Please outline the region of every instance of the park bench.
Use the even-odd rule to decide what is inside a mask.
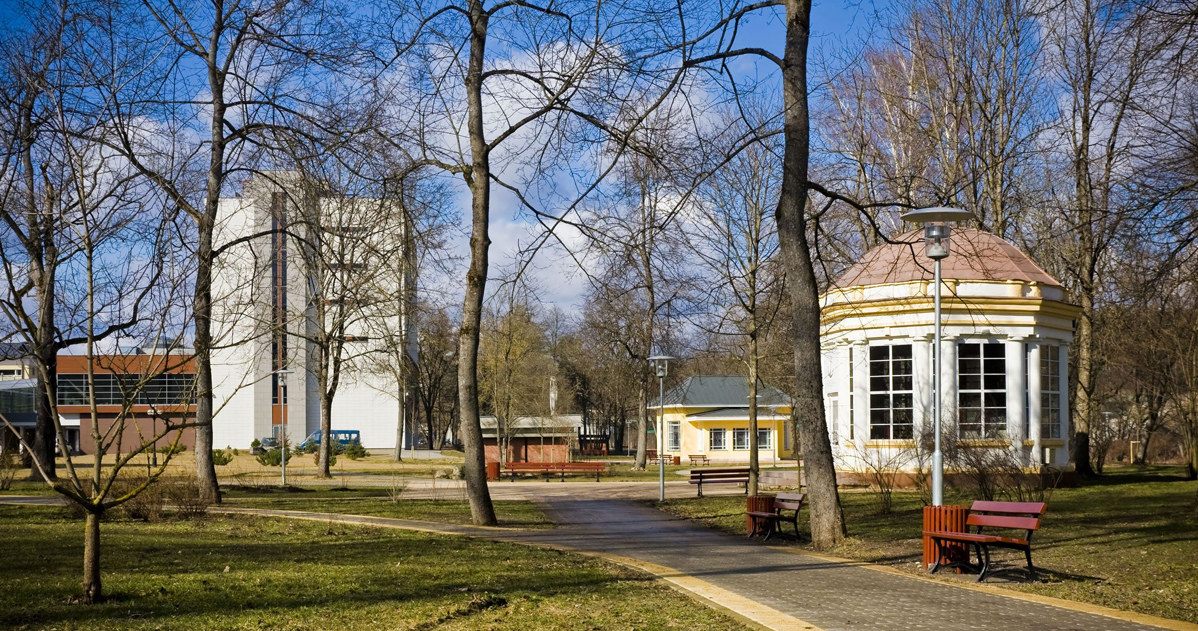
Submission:
[[[577,474],[594,475],[598,483],[600,475],[606,472],[607,463],[601,462],[510,462],[505,464],[505,471],[510,474],[512,481],[519,474],[544,475],[547,482],[552,475],[558,475],[563,483],[566,474]]]
[[[798,529],[798,519],[805,497],[804,493],[778,493],[773,499],[773,510],[769,512],[761,511],[746,511],[747,515],[752,518],[752,526],[747,536],[751,537],[760,534],[764,534],[763,540],[767,540],[775,532],[779,529],[781,523],[792,523],[796,539],[800,537]],[[787,514],[782,511],[792,511]]]
[[[699,465],[704,466],[710,464],[710,461],[707,455],[703,454],[696,454],[687,456],[691,465]]]
[[[950,543],[961,543],[974,548],[978,556],[977,566],[967,563],[946,565],[959,565],[980,570],[977,581],[982,581],[990,568],[990,547],[1000,547],[1025,551],[1028,571],[1035,577],[1035,569],[1032,563],[1030,541],[1032,535],[1040,526],[1040,519],[1047,505],[1042,502],[975,501],[971,506],[966,522],[966,532],[939,530],[923,531],[923,535],[932,539],[936,547],[936,560],[929,573],[937,572],[945,555],[944,546]],[[1026,531],[1024,536],[1003,536],[982,532],[984,527]]]
[[[703,497],[703,484],[743,484],[746,488],[746,494],[749,475],[749,467],[736,467],[730,468],[696,469],[690,471],[689,483],[698,486],[698,497]]]

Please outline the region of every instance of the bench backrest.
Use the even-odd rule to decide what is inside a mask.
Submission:
[[[505,464],[505,468],[509,470],[523,470],[540,471],[553,466],[553,463],[541,462],[509,462]]]
[[[1018,529],[1033,531],[1038,529],[1041,521],[1040,517],[1046,509],[1046,503],[1040,502],[1017,502],[975,501],[972,505],[967,520],[967,525],[980,528],[984,527]]]
[[[801,509],[805,496],[803,493],[778,493],[775,497],[774,504],[776,508],[788,510],[793,510],[797,511]]]
[[[747,477],[750,469],[746,468],[711,468],[699,470],[691,470],[690,475],[692,480],[736,479]]]
[[[607,466],[607,463],[599,462],[565,462],[563,463],[554,463],[554,466],[559,467],[564,470],[579,470],[586,471],[605,470]]]

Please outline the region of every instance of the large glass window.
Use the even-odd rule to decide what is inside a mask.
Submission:
[[[116,375],[107,373],[94,375],[96,405],[155,404],[181,404],[194,402],[194,374],[160,374],[149,378],[139,385],[140,375]],[[60,405],[90,405],[87,374],[60,374],[58,378],[57,398]]]
[[[958,348],[958,433],[962,438],[998,438],[1006,435],[1006,362],[1004,345],[1000,343],[959,343]]]
[[[710,438],[710,449],[715,450],[722,450],[727,449],[726,436],[726,430],[722,428],[716,428],[710,430],[709,434]]]
[[[749,449],[749,432],[747,428],[735,428],[733,431],[733,449],[738,450],[745,450]]]
[[[913,437],[913,402],[912,345],[871,346],[869,358],[870,410],[870,439],[909,439]]]
[[[675,451],[680,450],[680,423],[676,421],[667,422],[667,449]]]
[[[757,433],[758,437],[758,449],[772,449],[772,431],[768,429],[759,429]]]
[[[1040,355],[1041,385],[1041,437],[1056,439],[1062,437],[1062,406],[1060,386],[1061,366],[1061,346],[1042,346]]]

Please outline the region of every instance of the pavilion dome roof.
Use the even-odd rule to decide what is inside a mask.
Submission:
[[[1043,285],[1060,287],[1061,283],[1044,271],[1026,254],[999,236],[976,229],[953,227],[951,235],[950,256],[942,261],[942,278],[957,280],[1006,281],[1036,282]],[[933,279],[933,261],[925,256],[922,229],[900,234],[887,243],[874,247],[832,283],[834,288],[901,283]]]

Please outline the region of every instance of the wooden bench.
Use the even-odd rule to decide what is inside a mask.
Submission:
[[[552,475],[558,475],[563,483],[566,474],[577,474],[594,475],[598,483],[600,475],[606,472],[607,463],[601,462],[510,462],[505,464],[505,471],[510,474],[512,481],[519,474],[544,475],[547,482]]]
[[[752,527],[747,535],[751,537],[760,534],[764,534],[763,540],[767,540],[773,533],[777,531],[781,523],[787,522],[792,523],[796,539],[800,538],[798,527],[798,519],[805,497],[804,493],[778,493],[774,498],[772,512],[756,511],[746,511],[746,514],[752,518]],[[783,511],[794,511],[789,514],[783,513]]]
[[[689,483],[698,485],[698,497],[703,497],[703,484],[745,484],[747,494],[747,485],[749,477],[749,467],[730,468],[697,469],[690,471]]]
[[[1000,547],[1025,551],[1028,571],[1035,577],[1035,569],[1032,563],[1030,541],[1032,535],[1040,526],[1041,517],[1047,505],[1041,502],[974,501],[970,509],[966,524],[966,532],[958,532],[941,530],[923,531],[923,535],[932,539],[937,549],[936,560],[930,570],[931,574],[938,570],[945,555],[944,545],[950,542],[958,542],[974,548],[978,556],[978,565],[966,564],[948,564],[963,565],[980,570],[977,581],[982,581],[990,568],[990,547]],[[996,528],[1026,531],[1022,538],[1015,536],[1003,536],[982,532],[983,528]]]
[[[699,454],[695,455],[688,455],[688,458],[691,465],[699,465],[704,466],[710,464],[710,461],[707,455],[703,454]]]

